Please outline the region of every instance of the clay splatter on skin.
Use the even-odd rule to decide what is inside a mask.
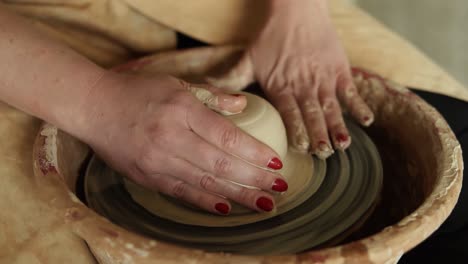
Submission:
[[[317,150],[314,154],[319,158],[324,160],[331,156],[334,152],[334,151],[328,143],[324,141],[320,141],[318,145]]]
[[[188,91],[192,93],[196,98],[209,108],[221,114],[226,116],[236,114],[240,112],[234,113],[220,109],[219,106],[218,96],[215,95],[211,92],[206,89],[192,86],[188,86],[190,87],[187,87]]]
[[[292,137],[292,148],[297,151],[302,152],[307,151],[309,147],[309,139],[307,135],[306,129],[303,122],[300,120],[295,120],[295,122],[293,122],[295,134]]]

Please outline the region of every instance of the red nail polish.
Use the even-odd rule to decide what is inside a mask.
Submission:
[[[244,96],[242,94],[230,94],[233,96],[237,97]]]
[[[339,142],[344,142],[348,140],[348,136],[342,133],[338,133],[336,137],[336,140]]]
[[[276,157],[275,157],[273,158],[269,161],[269,162],[267,166],[272,169],[276,170],[280,170],[283,166],[283,165],[280,159]]]
[[[279,178],[275,180],[272,186],[272,190],[279,192],[284,192],[288,189],[288,185],[287,182],[282,179],[279,179]]]
[[[366,116],[363,118],[364,123],[365,122],[366,122],[370,120],[370,117]]]
[[[217,203],[215,206],[216,211],[217,211],[222,214],[225,215],[227,215],[228,214],[230,210],[228,205],[224,203]]]
[[[266,197],[260,197],[256,202],[257,207],[263,210],[264,211],[269,212],[273,210],[273,201],[270,199]]]

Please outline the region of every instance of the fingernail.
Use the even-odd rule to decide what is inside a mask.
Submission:
[[[366,115],[363,119],[363,125],[365,126],[369,126],[373,121],[371,117],[367,116]]]
[[[280,170],[283,166],[283,165],[280,159],[276,157],[275,157],[273,158],[272,158],[269,162],[267,166],[272,169],[276,170]]]
[[[239,97],[244,96],[241,94],[231,94],[232,96]]]
[[[320,141],[318,145],[318,148],[316,152],[315,151],[316,156],[323,160],[324,160],[331,156],[334,152],[333,148],[331,146],[328,142],[324,141]]]
[[[270,199],[266,197],[260,197],[256,202],[257,207],[263,210],[264,211],[269,212],[273,210],[273,201]]]
[[[343,150],[346,148],[349,143],[349,136],[345,134],[341,133],[338,133],[336,136],[336,142],[337,146],[334,146],[337,148]]]
[[[215,206],[216,211],[218,211],[220,213],[224,215],[227,215],[229,213],[229,209],[230,210],[228,205],[224,203],[217,203]]]
[[[342,133],[338,133],[336,137],[336,140],[339,142],[346,142],[348,140],[348,136]]]
[[[288,185],[287,182],[282,179],[279,179],[279,178],[275,180],[272,186],[272,190],[279,192],[284,192],[288,189]]]

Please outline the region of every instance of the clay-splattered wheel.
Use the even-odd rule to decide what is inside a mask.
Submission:
[[[80,202],[75,195],[78,171],[86,155],[85,146],[74,138],[49,125],[43,126],[37,135],[34,145],[34,177],[28,171],[21,174],[12,168],[18,164],[10,161],[4,166],[10,171],[3,176],[12,176],[5,182],[29,182],[33,195],[42,213],[41,217],[51,216],[51,230],[66,230],[69,236],[79,240],[81,247],[74,247],[74,252],[92,252],[94,259],[88,263],[129,263],[148,264],[156,261],[167,263],[370,263],[396,263],[402,254],[420,243],[438,228],[455,206],[462,184],[463,163],[460,146],[453,132],[443,118],[436,110],[406,88],[363,70],[355,69],[353,73],[360,93],[375,113],[375,122],[368,132],[375,143],[381,156],[384,172],[384,180],[381,198],[369,220],[360,228],[359,236],[354,236],[340,245],[312,250],[296,254],[246,256],[241,254],[228,254],[194,249],[148,238],[114,224]],[[143,59],[145,63],[132,63],[131,68],[136,71],[165,72],[181,77],[200,76],[229,63],[229,59],[235,59],[240,50],[232,47],[210,47],[179,52],[170,52]],[[5,148],[10,151],[6,157],[18,157],[20,149],[25,161],[31,154],[25,146],[32,143],[32,137],[26,137],[22,131],[32,131],[30,127],[37,123],[25,120],[23,116],[9,110],[1,109],[5,113],[3,121],[15,129],[16,137],[8,137]],[[14,221],[11,217],[8,226],[31,226],[21,221]],[[18,193],[18,187],[13,188],[6,184],[5,194]],[[13,214],[7,214],[3,219],[19,214],[20,210]],[[48,242],[52,232],[48,232],[46,236]],[[40,220],[36,217],[29,219]]]

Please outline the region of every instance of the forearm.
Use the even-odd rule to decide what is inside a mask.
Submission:
[[[26,112],[52,123],[64,129],[69,130],[74,126],[80,126],[85,122],[84,117],[80,115],[80,109],[85,103],[94,86],[104,74],[104,70],[65,46],[58,43],[35,31],[31,23],[5,10],[0,9],[0,100]]]

